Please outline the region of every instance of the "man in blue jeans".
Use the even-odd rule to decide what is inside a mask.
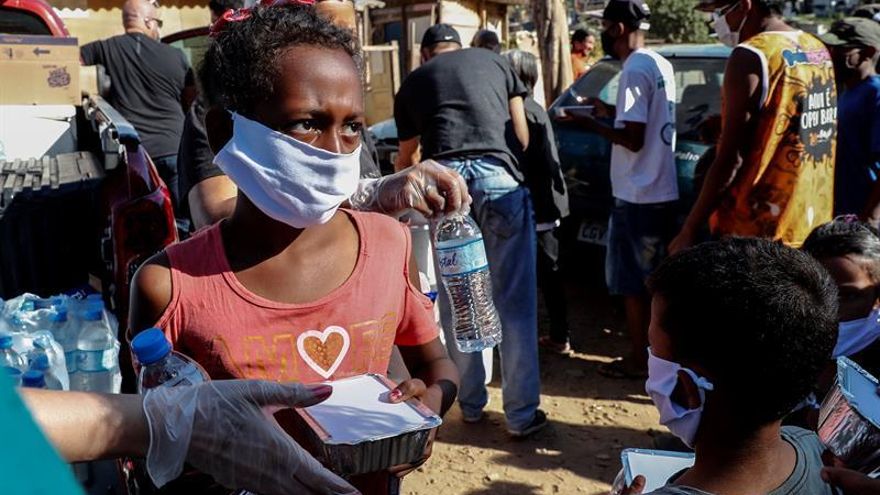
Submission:
[[[505,59],[492,51],[477,48],[462,49],[459,35],[451,26],[440,24],[429,28],[421,42],[422,66],[409,75],[400,88],[395,103],[395,116],[400,142],[399,156],[395,167],[399,170],[418,162],[418,157],[433,159],[457,171],[466,181],[473,200],[472,215],[481,228],[492,277],[494,301],[502,323],[502,342],[500,346],[504,408],[509,433],[517,437],[528,436],[547,425],[546,414],[538,408],[540,400],[540,378],[538,369],[535,260],[536,254],[535,228],[531,201],[513,152],[505,141],[505,128],[510,122],[523,149],[528,145],[528,129],[522,99],[529,93]],[[462,374],[458,400],[466,423],[481,422],[488,397],[484,382],[486,374],[480,353],[459,353],[454,343],[450,305],[444,290],[440,291],[443,325],[449,352]]]

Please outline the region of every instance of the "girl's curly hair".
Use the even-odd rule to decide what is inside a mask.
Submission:
[[[231,111],[250,114],[256,104],[264,100],[274,92],[273,84],[280,75],[279,57],[289,48],[299,45],[306,45],[342,50],[352,58],[359,70],[362,64],[357,42],[350,31],[339,27],[317,14],[313,6],[297,4],[269,7],[255,6],[246,19],[227,23],[213,40],[207,51],[199,71],[203,94],[209,105],[220,105]]]

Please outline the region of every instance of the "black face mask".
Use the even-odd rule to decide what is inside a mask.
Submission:
[[[614,59],[619,59],[615,52],[614,49],[615,38],[605,31],[601,31],[600,35],[602,48],[604,53]]]

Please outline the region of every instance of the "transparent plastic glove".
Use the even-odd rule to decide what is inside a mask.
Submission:
[[[332,388],[326,385],[314,386],[245,380],[207,382],[197,386],[151,389],[144,398],[144,409],[149,423],[150,443],[147,458],[147,469],[158,488],[182,474],[184,462],[213,477],[219,484],[234,489],[244,489],[264,495],[315,494],[352,494],[357,492],[353,487],[323,467],[283,431],[271,415],[283,408],[313,405],[329,397]]]
[[[426,217],[431,218],[441,214],[468,213],[471,200],[465,181],[458,173],[432,160],[428,160],[396,173],[373,180],[362,180],[355,193],[350,199],[351,206],[355,209],[366,211],[374,211],[398,217],[410,209],[416,210]]]

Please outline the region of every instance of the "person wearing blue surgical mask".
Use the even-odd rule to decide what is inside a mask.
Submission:
[[[831,495],[833,490],[822,478],[824,446],[814,432],[781,424],[784,417],[809,393],[832,352],[837,336],[837,292],[832,279],[817,261],[805,253],[771,241],[752,238],[733,238],[689,248],[665,260],[648,281],[652,296],[649,375],[645,388],[660,412],[660,422],[696,451],[695,465],[668,480],[667,485],[650,493],[669,495],[740,494],[805,495]],[[645,481],[640,477],[624,493],[639,493]]]
[[[817,259],[828,270],[838,287],[839,297],[839,334],[833,357],[847,356],[876,376],[880,371],[880,300],[877,295],[880,282],[880,235],[873,227],[857,220],[855,216],[844,216],[822,225],[815,229],[806,240],[802,249]],[[829,367],[819,384],[819,391],[823,392],[831,386],[835,367],[829,362]]]

